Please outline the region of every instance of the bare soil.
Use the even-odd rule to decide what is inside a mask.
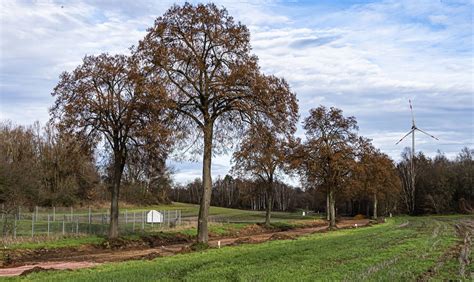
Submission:
[[[59,270],[84,268],[93,267],[106,262],[114,262],[130,260],[146,260],[153,259],[157,257],[169,256],[181,253],[190,252],[190,248],[192,241],[190,237],[177,235],[179,236],[166,238],[149,236],[144,240],[138,242],[134,241],[129,242],[125,241],[116,240],[109,242],[104,246],[83,246],[79,248],[66,248],[47,250],[42,249],[38,250],[20,250],[13,252],[7,254],[0,269],[0,277],[5,276],[15,276],[25,273],[55,269]],[[253,243],[260,243],[271,240],[294,239],[301,236],[319,232],[326,232],[328,227],[326,225],[316,224],[306,227],[284,231],[270,231],[266,230],[260,226],[247,228],[237,236],[233,236],[217,238],[211,238],[209,241],[209,247],[215,248],[225,246]],[[356,220],[351,219],[341,220],[338,224],[338,229],[351,228],[355,228],[355,223],[359,227],[370,225],[369,220],[365,219]]]

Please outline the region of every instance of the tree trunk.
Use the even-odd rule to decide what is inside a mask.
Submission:
[[[373,213],[373,218],[376,219],[377,219],[377,206],[378,204],[377,195],[378,194],[374,193],[374,198]]]
[[[266,190],[267,195],[266,200],[267,200],[266,205],[266,210],[265,225],[268,226],[270,225],[271,212],[273,203],[273,181],[271,178],[269,182],[268,181],[267,192]]]
[[[330,218],[330,193],[329,189],[327,189],[326,198],[326,218],[329,222]]]
[[[203,169],[202,173],[203,183],[203,187],[198,220],[198,234],[197,241],[201,243],[208,243],[208,219],[209,211],[212,189],[211,168],[212,148],[213,130],[213,126],[212,122],[208,122],[204,128],[204,141],[203,164]]]
[[[350,213],[349,211],[350,216],[353,216],[354,215],[353,210],[354,210],[354,206],[353,199],[350,199]]]
[[[119,206],[118,206],[121,178],[123,173],[124,165],[124,161],[123,152],[119,151],[114,151],[114,167],[112,183],[111,196],[110,220],[109,231],[109,238],[117,238],[119,234],[118,230],[119,216]]]
[[[335,200],[334,189],[330,189],[329,194],[329,204],[330,208],[329,209],[330,221],[329,228],[336,228],[336,221],[335,204]]]

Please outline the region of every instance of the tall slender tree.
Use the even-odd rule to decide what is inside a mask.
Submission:
[[[135,53],[142,58],[143,65],[152,79],[165,81],[171,108],[177,115],[177,119],[183,127],[183,134],[188,136],[187,140],[199,140],[197,148],[202,150],[203,166],[202,173],[203,187],[198,220],[198,242],[208,242],[208,218],[212,187],[211,172],[211,163],[212,155],[228,148],[233,142],[235,137],[245,129],[245,124],[263,115],[267,116],[276,124],[287,122],[286,109],[293,106],[294,94],[284,91],[269,91],[271,84],[282,90],[283,86],[274,84],[274,78],[260,75],[257,63],[257,58],[250,53],[251,48],[249,42],[250,34],[246,26],[234,21],[225,9],[220,9],[214,4],[199,4],[195,6],[187,3],[182,6],[175,5],[155,21],[155,25],[149,29],[148,33],[140,43]],[[198,131],[193,130],[197,127]]]
[[[107,54],[102,54],[98,56],[86,56],[81,64],[71,73],[66,72],[61,75],[59,82],[52,94],[56,100],[51,112],[53,122],[57,123],[60,129],[73,134],[79,133],[83,136],[87,136],[87,140],[95,144],[101,140],[106,140],[112,151],[112,161],[113,165],[111,181],[111,200],[109,237],[114,238],[118,236],[118,223],[119,209],[118,204],[121,180],[128,153],[131,146],[159,146],[162,152],[167,151],[169,142],[169,132],[163,127],[164,122],[161,85],[154,85],[154,89],[147,89],[140,67],[134,58],[121,55],[112,56]]]

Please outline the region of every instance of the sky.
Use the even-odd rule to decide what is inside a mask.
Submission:
[[[311,109],[321,105],[340,108],[345,114],[357,117],[360,135],[373,139],[372,143],[395,160],[399,160],[402,150],[411,144],[409,137],[398,145],[394,144],[411,129],[411,118],[408,101],[412,99],[417,127],[439,137],[439,142],[422,134],[416,134],[416,150],[434,157],[438,151],[453,159],[464,147],[474,148],[474,112],[473,1],[455,0],[403,1],[298,1],[249,1],[213,1],[219,6],[224,6],[235,19],[248,26],[251,33],[252,52],[257,55],[263,72],[286,78],[299,100],[301,121]],[[12,120],[15,124],[26,125],[39,121],[43,124],[49,120],[48,110],[53,101],[51,94],[61,72],[74,70],[84,56],[107,52],[113,54],[129,54],[129,48],[145,36],[147,28],[174,3],[182,5],[183,1],[154,0],[112,1],[73,0],[63,1],[21,1],[0,0],[0,120]],[[201,176],[201,163],[171,160],[175,181],[184,183]],[[213,158],[213,178],[226,175],[231,165],[229,154]],[[297,136],[305,136],[300,124]]]

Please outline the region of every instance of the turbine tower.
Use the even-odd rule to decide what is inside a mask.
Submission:
[[[396,144],[397,145],[398,144],[409,135],[411,134],[412,136],[411,159],[410,157],[411,167],[411,192],[413,193],[412,197],[414,198],[415,184],[415,169],[414,165],[415,145],[415,131],[419,131],[423,133],[436,140],[440,140],[439,139],[432,135],[416,127],[413,111],[411,100],[409,100],[410,109],[412,118],[412,126],[410,131],[399,140]]]

